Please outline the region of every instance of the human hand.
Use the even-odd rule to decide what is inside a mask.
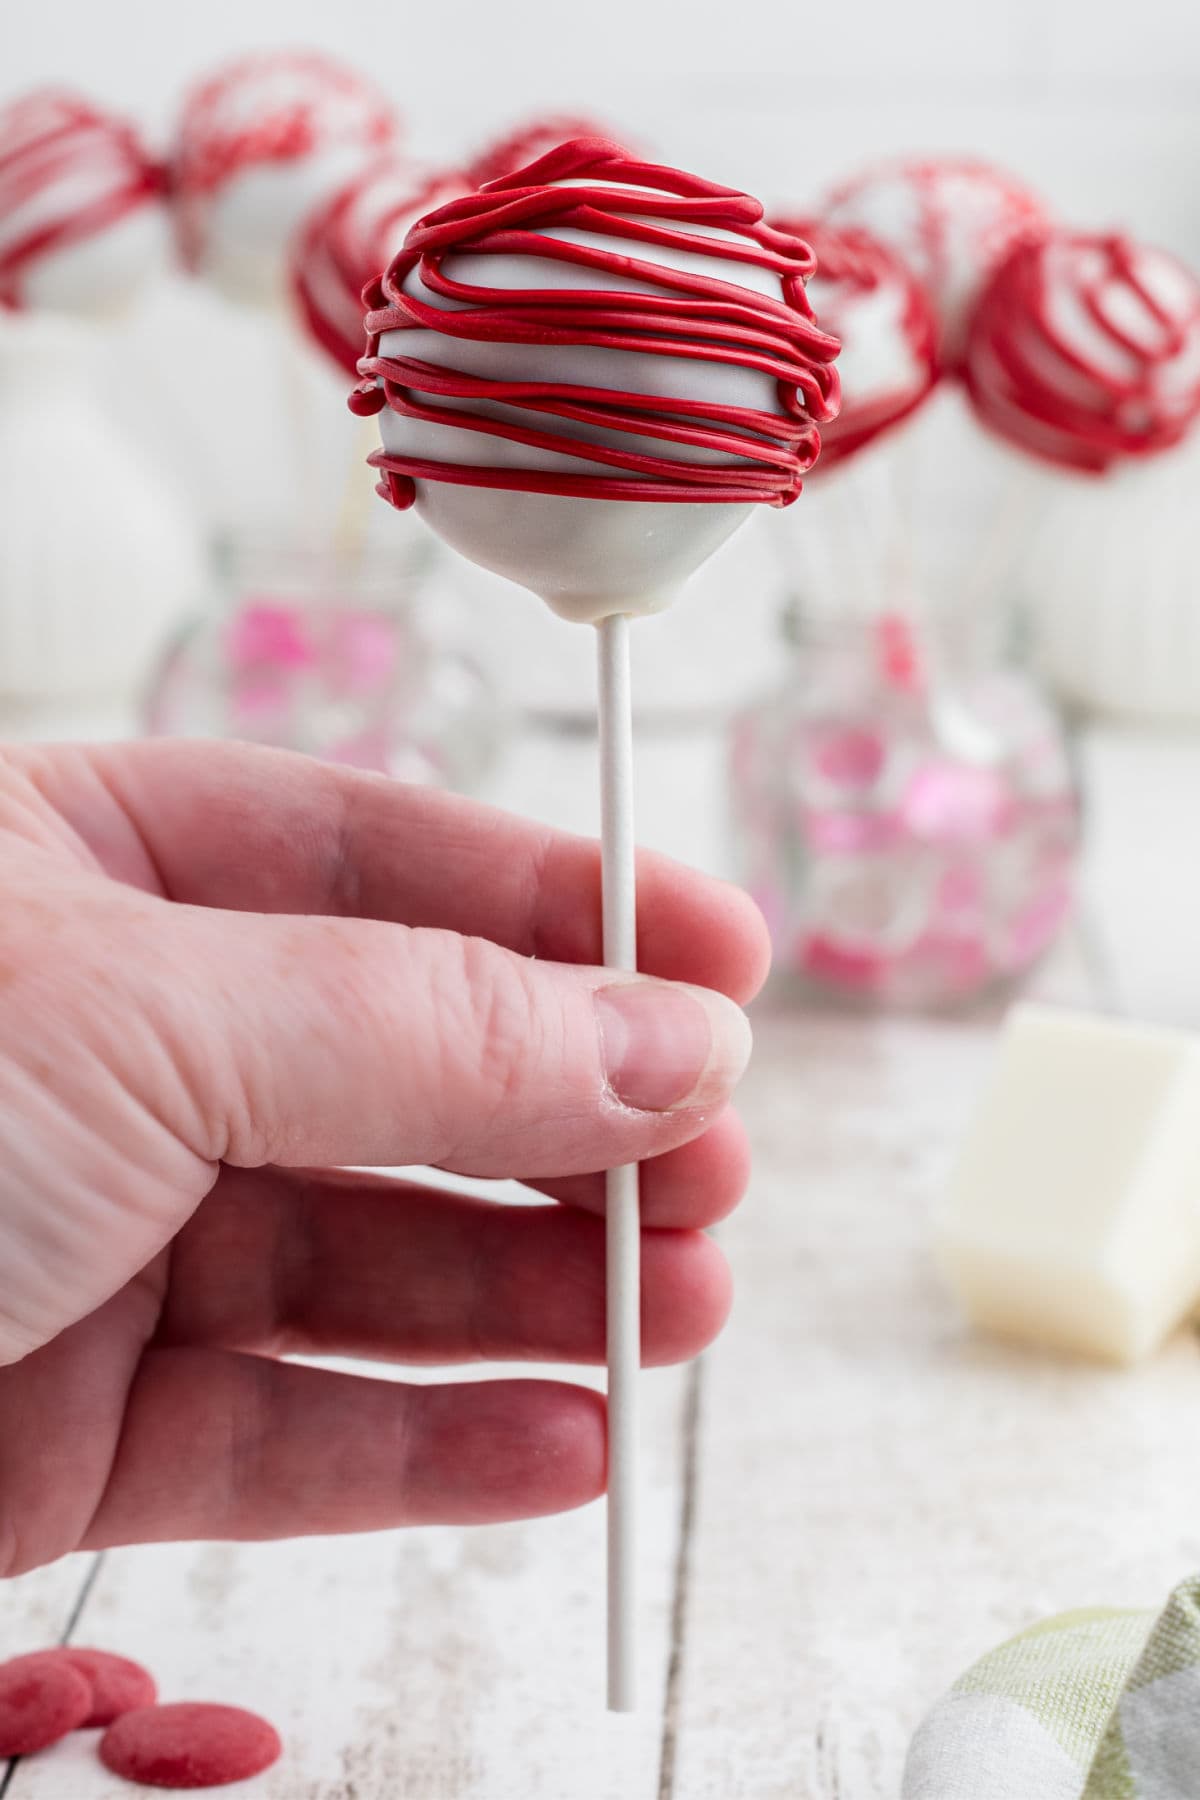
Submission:
[[[603,1349],[603,1168],[643,1159],[643,1330],[647,1362],[691,1357],[719,1330],[729,1303],[725,1263],[703,1231],[740,1198],[748,1168],[743,1134],[726,1101],[744,1063],[749,1037],[737,1006],[688,982],[746,1001],[767,965],[762,920],[737,891],[651,856],[639,862],[639,958],[652,980],[601,970],[598,847],[457,799],[269,751],[155,742],[121,747],[17,750],[0,757],[0,834],[6,877],[0,972],[0,1575],[17,1573],[77,1548],[185,1537],[253,1538],[529,1516],[586,1502],[604,1487],[604,1400],[587,1388],[536,1380],[421,1385],[370,1379],[282,1360],[306,1352],[444,1365],[477,1359],[599,1362]],[[335,1164],[413,1165],[530,1181],[552,1205],[508,1205],[337,1170]]]

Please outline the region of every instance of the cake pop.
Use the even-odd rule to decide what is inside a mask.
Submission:
[[[1127,458],[1152,455],[1178,444],[1200,412],[1200,281],[1175,258],[1122,237],[1056,232],[1016,248],[995,272],[979,303],[969,333],[964,372],[972,404],[982,421],[1019,448],[1068,468],[1098,473]]]
[[[563,616],[598,624],[604,947],[609,967],[635,968],[629,619],[667,605],[683,581],[758,505],[794,501],[837,404],[836,341],[816,327],[803,287],[815,264],[807,244],[766,225],[756,200],[697,177],[643,162],[603,139],[577,139],[423,218],[369,294],[368,345],[352,407],[381,418],[380,493],[401,509],[414,505],[436,532],[468,558],[531,589]],[[607,1181],[609,1429],[609,1705],[623,1711],[634,1705],[633,1523],[638,1349],[638,1183],[633,1168],[611,1171]]]
[[[275,299],[285,279],[285,259],[290,237],[310,210],[397,136],[397,120],[388,101],[365,77],[315,52],[281,51],[251,55],[224,66],[191,92],[183,107],[174,159],[173,185],[180,249],[187,265],[236,299],[260,305]]]
[[[338,365],[354,376],[365,346],[363,288],[401,248],[407,231],[421,216],[472,187],[466,177],[448,172],[421,171],[392,156],[363,170],[310,215],[292,244],[290,264],[293,287],[302,314],[314,339]]]
[[[162,199],[163,175],[130,126],[71,92],[50,88],[29,93],[0,110],[0,304],[13,309],[54,309],[94,315],[122,310],[155,266],[165,262],[166,234]]]
[[[512,131],[490,142],[465,168],[471,187],[478,188],[515,171],[525,168],[565,142],[585,138],[615,141],[607,127],[584,117],[563,114],[531,118]]]
[[[369,292],[368,344],[353,410],[379,414],[383,448],[370,459],[385,474],[379,491],[401,509],[413,504],[438,534],[470,559],[535,591],[562,615],[594,623],[608,615],[654,612],[669,603],[684,580],[762,502],[783,506],[795,498],[820,446],[818,427],[837,412],[836,340],[817,328],[803,290],[815,264],[806,244],[765,225],[757,201],[693,176],[636,161],[617,145],[586,138],[445,207],[413,228],[403,251]]]
[[[868,233],[852,227],[837,229],[808,218],[775,218],[774,225],[807,241],[816,256],[816,272],[808,284],[808,297],[819,324],[839,341],[840,412],[823,428],[819,472],[825,477],[831,468],[908,417],[928,396],[937,378],[936,322],[930,300],[921,285],[895,254]]]
[[[956,367],[960,360],[971,309],[990,272],[1019,239],[1043,230],[1049,220],[1041,199],[1017,180],[985,163],[966,159],[931,159],[891,162],[868,170],[833,189],[822,215],[831,226],[861,226],[894,250],[928,289],[939,321],[939,355],[946,367]]]

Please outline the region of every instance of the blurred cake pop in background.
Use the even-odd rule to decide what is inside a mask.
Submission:
[[[1200,414],[1200,280],[1174,257],[1121,236],[1059,232],[1017,249],[995,272],[975,312],[964,372],[975,413],[1006,445],[1030,459],[1015,479],[1008,579],[1030,615],[1038,663],[1071,705],[1132,717],[1177,719],[1200,716],[1200,643],[1197,632],[1197,453],[1186,441]]]
[[[162,172],[132,127],[75,93],[50,88],[27,94],[0,112],[0,485],[5,526],[0,536],[0,716],[9,732],[35,734],[71,717],[90,719],[96,729],[126,717],[160,645],[202,585],[198,536],[178,496],[139,444],[113,420],[98,387],[98,362],[116,321],[129,312],[153,276],[164,274],[169,259]]]
[[[1016,248],[996,270],[978,302],[968,338],[964,373],[973,405],[983,423],[1025,451],[1069,468],[1100,473],[1126,458],[1153,455],[1178,444],[1200,411],[1200,281],[1174,257],[1124,238],[1058,231]]]
[[[294,290],[302,315],[314,339],[338,366],[353,377],[365,348],[363,288],[398,254],[407,232],[417,219],[472,186],[465,176],[447,172],[424,171],[391,156],[366,168],[311,213],[293,242],[290,259]]]
[[[46,308],[94,317],[122,311],[137,296],[149,276],[165,267],[167,243],[161,167],[150,157],[133,127],[72,92],[48,88],[24,95],[0,109],[0,305],[18,309]]]
[[[899,161],[869,169],[832,189],[822,214],[834,226],[859,225],[891,247],[921,281],[933,299],[939,325],[939,355],[948,368],[959,363],[974,302],[989,273],[1017,241],[1044,228],[1049,217],[1041,199],[1020,181],[981,161],[949,158]]]
[[[364,76],[327,56],[303,50],[256,53],[225,65],[191,90],[183,107],[174,151],[172,179],[179,243],[185,263],[233,299],[259,305],[279,300],[286,278],[286,257],[291,237],[311,209],[398,137],[398,120],[390,101]]]
[[[562,144],[576,138],[597,138],[616,142],[620,138],[607,125],[585,116],[551,113],[543,116],[531,118],[489,143],[467,163],[466,172],[472,187],[478,187],[526,167]]]
[[[819,475],[826,478],[831,469],[907,417],[923,402],[937,380],[936,321],[927,293],[898,257],[867,232],[853,227],[839,229],[809,217],[774,219],[778,226],[806,239],[816,255],[816,271],[808,283],[808,296],[819,324],[840,342],[841,411],[822,427]]]

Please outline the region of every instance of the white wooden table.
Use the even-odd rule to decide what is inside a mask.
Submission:
[[[729,1332],[699,1367],[645,1377],[644,1709],[630,1720],[603,1714],[602,1519],[598,1508],[544,1523],[257,1546],[162,1546],[69,1560],[0,1590],[0,1653],[72,1637],[144,1658],[169,1696],[224,1698],[262,1710],[284,1732],[285,1760],[240,1792],[281,1800],[894,1800],[907,1737],[927,1703],[981,1650],[1043,1613],[1087,1603],[1152,1604],[1200,1558],[1200,1345],[1186,1332],[1146,1368],[1122,1375],[1011,1350],[967,1336],[930,1267],[926,1216],[991,1050],[996,1017],[942,1023],[765,1015],[744,1100],[759,1155],[753,1196],[722,1234],[739,1286]],[[1085,747],[1093,816],[1086,896],[1077,928],[1039,984],[1044,994],[1107,1009],[1200,1026],[1200,866],[1190,822],[1200,801],[1200,745],[1094,735]],[[79,1735],[0,1779],[3,1800],[122,1800],[131,1790],[101,1769]]]

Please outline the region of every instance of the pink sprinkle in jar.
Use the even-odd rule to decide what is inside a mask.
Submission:
[[[807,618],[795,607],[787,617],[792,650],[784,682],[734,719],[730,748],[731,803],[742,876],[766,913],[774,941],[777,978],[799,989],[860,1005],[910,1010],[942,1009],[1016,983],[1052,944],[1072,906],[1080,833],[1077,782],[1062,726],[1027,674],[1014,666],[982,665],[933,622],[900,612]]]
[[[218,605],[186,631],[163,662],[145,708],[151,734],[228,737],[299,750],[333,761],[422,783],[472,789],[493,763],[501,720],[491,688],[465,648],[470,633],[451,596],[427,594],[428,548],[414,533],[396,553],[340,556],[333,550],[262,540],[234,540],[221,553]]]

